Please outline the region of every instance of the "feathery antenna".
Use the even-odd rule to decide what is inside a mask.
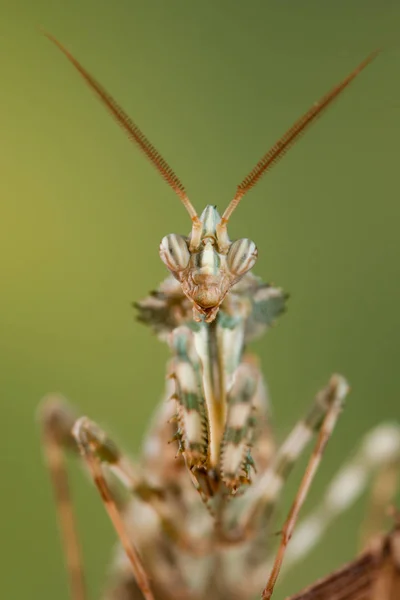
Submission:
[[[223,214],[221,224],[225,225],[243,197],[250,189],[254,187],[261,177],[274,165],[282,158],[289,149],[301,136],[306,131],[307,127],[319,117],[322,113],[356,77],[378,54],[380,50],[376,50],[360,63],[342,82],[337,85],[317,102],[299,119],[294,124],[275,144],[261,159],[239,185],[234,197]]]
[[[118,123],[127,134],[130,140],[134,142],[146,156],[158,171],[163,178],[179,197],[189,214],[193,222],[199,221],[198,216],[186,193],[185,188],[170,166],[138,127],[117,103],[111,95],[102,87],[61,43],[51,34],[43,30],[43,34],[53,43],[58,47],[61,51],[77,70],[89,86],[104,104]]]

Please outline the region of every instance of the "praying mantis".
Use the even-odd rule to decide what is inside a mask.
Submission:
[[[216,207],[209,204],[199,216],[179,178],[144,134],[109,94],[55,37],[45,34],[69,60],[132,141],[139,148],[178,197],[191,218],[190,235],[166,234],[158,251],[170,274],[157,290],[135,305],[139,321],[148,326],[170,348],[165,399],[156,411],[138,461],[131,461],[96,423],[86,417],[79,417],[63,398],[49,394],[41,404],[40,415],[44,451],[53,484],[68,573],[72,600],[87,600],[82,561],[68,487],[64,450],[79,454],[98,491],[120,541],[112,577],[104,596],[106,600],[223,600],[249,600],[257,595],[265,600],[271,597],[285,557],[285,568],[299,561],[317,543],[331,520],[359,497],[371,473],[394,463],[400,455],[400,431],[396,424],[382,424],[366,436],[352,460],[345,464],[333,480],[320,507],[294,530],[299,514],[349,390],[345,377],[335,373],[314,399],[307,414],[294,427],[282,444],[276,445],[272,431],[266,389],[256,357],[247,350],[248,343],[265,333],[285,309],[287,295],[279,288],[265,283],[252,272],[258,256],[255,243],[248,239],[231,240],[227,232],[230,220],[244,197],[356,77],[372,62],[378,52],[372,53],[342,81],[316,103],[279,139],[240,183],[233,198],[221,216]],[[314,447],[298,491],[284,525],[275,556],[270,545],[274,514],[292,467],[314,438]]]

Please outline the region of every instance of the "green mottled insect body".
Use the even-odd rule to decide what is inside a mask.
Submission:
[[[213,472],[213,479],[224,484],[219,492],[223,495],[227,493],[226,485],[235,491],[246,477],[245,468],[253,437],[254,411],[264,412],[258,416],[260,420],[266,418],[265,406],[254,406],[254,399],[260,374],[255,362],[244,354],[244,335],[247,321],[252,317],[251,304],[244,287],[243,292],[242,310],[236,311],[236,323],[231,323],[224,315],[224,302],[212,324],[200,321],[193,330],[191,317],[186,326],[182,325],[171,333],[171,349],[174,354],[174,372],[179,419],[179,428],[182,434],[182,450],[188,465],[193,465],[192,448],[198,453],[203,444],[202,460],[202,479],[205,471]],[[267,328],[284,308],[285,297],[281,291],[273,288],[281,300],[278,312],[273,315],[271,310],[262,315],[272,317],[271,321],[261,323]],[[217,492],[214,485],[209,494],[210,500]],[[196,478],[196,469],[191,471]],[[251,311],[246,315],[248,306]]]
[[[171,341],[175,354],[173,377],[176,383],[176,391],[172,398],[177,404],[177,419],[180,444],[179,451],[184,454],[190,468],[203,467],[208,461],[209,430],[204,395],[202,391],[201,368],[197,354],[194,347],[193,332],[182,325],[171,334]]]

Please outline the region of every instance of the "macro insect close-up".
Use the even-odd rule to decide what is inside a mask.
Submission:
[[[111,96],[53,36],[45,34],[61,50],[181,200],[191,219],[192,229],[188,237],[170,233],[161,240],[160,255],[171,274],[149,297],[135,305],[140,319],[170,346],[172,357],[168,365],[166,397],[145,442],[141,463],[133,465],[101,428],[86,417],[76,418],[70,406],[50,395],[41,409],[44,447],[55,490],[73,599],[85,599],[83,570],[61,454],[64,449],[79,449],[123,545],[116,571],[117,581],[107,598],[181,598],[185,600],[204,598],[250,600],[261,586],[271,560],[266,540],[271,527],[270,520],[286,479],[296,461],[315,434],[317,442],[282,532],[281,541],[262,595],[263,600],[270,599],[301,508],[349,389],[345,377],[335,374],[315,398],[308,412],[279,447],[275,449],[268,416],[265,386],[255,358],[244,350],[248,342],[265,331],[285,309],[285,292],[264,282],[251,273],[257,257],[256,245],[248,239],[229,240],[227,224],[241,200],[269,168],[275,164],[305,130],[377,55],[372,53],[340,83],[318,101],[271,148],[237,187],[236,195],[220,217],[216,207],[207,205],[199,218],[180,180],[154,147]],[[345,509],[363,487],[366,471],[391,464],[400,457],[400,428],[385,424],[371,433],[360,453],[358,468],[350,466],[340,474],[329,490],[325,517]],[[134,498],[119,508],[101,468],[104,463],[130,492]],[[302,523],[302,530],[295,542],[298,553],[320,537],[323,527],[323,516],[320,522]],[[177,441],[177,453],[165,445]]]
[[[96,243],[85,246],[64,237],[64,208],[61,202],[53,212],[41,248],[41,266],[31,274],[39,288],[42,264],[53,261],[53,276],[43,285],[50,301],[39,310],[50,328],[30,337],[39,341],[37,353],[26,350],[27,363],[44,369],[31,391],[43,391],[36,413],[41,448],[50,481],[41,473],[45,512],[40,515],[44,549],[49,530],[54,550],[57,518],[61,551],[48,559],[50,579],[65,561],[64,587],[56,576],[48,594],[78,600],[100,597],[109,600],[244,600],[292,597],[327,600],[337,582],[346,586],[342,600],[393,600],[393,594],[382,597],[382,585],[365,584],[361,595],[352,594],[347,580],[359,564],[385,564],[386,554],[396,563],[397,530],[371,551],[370,545],[390,528],[389,514],[395,514],[400,457],[400,428],[395,384],[385,405],[383,382],[396,374],[395,350],[388,350],[371,323],[372,349],[367,349],[366,315],[380,321],[390,340],[399,323],[389,315],[388,292],[376,266],[364,270],[339,247],[361,249],[376,243],[375,234],[381,236],[382,264],[397,264],[389,214],[382,229],[357,231],[364,215],[352,217],[349,203],[336,215],[336,206],[329,206],[315,229],[318,242],[314,245],[309,229],[305,239],[311,249],[308,263],[298,254],[299,285],[286,275],[281,288],[277,266],[271,283],[264,262],[268,225],[252,198],[288,160],[296,161],[297,148],[348,98],[357,105],[359,127],[371,127],[369,97],[356,92],[365,77],[371,86],[385,58],[385,50],[358,50],[341,62],[342,76],[328,77],[333,58],[321,84],[297,114],[269,141],[256,130],[250,135],[261,155],[247,147],[244,171],[231,198],[219,200],[228,169],[220,156],[221,188],[208,190],[202,204],[193,201],[158,138],[136,119],[134,105],[125,113],[126,99],[120,101],[75,48],[75,44],[45,29],[35,33],[48,52],[56,54],[58,76],[64,70],[81,77],[97,101],[92,104],[110,112],[113,136],[117,123],[133,147],[133,168],[158,177],[165,200],[181,209],[177,231],[186,224],[186,234],[171,233],[158,204],[136,197],[135,180],[107,189],[110,213],[118,214],[117,199],[133,195],[149,225],[141,241],[143,223],[133,222],[132,256],[119,266],[109,256],[111,278],[125,278],[128,263],[142,275],[135,278],[132,313],[106,309],[106,298],[115,293],[113,280],[102,280],[96,292],[90,290],[91,272],[62,272],[55,248],[77,254],[77,264],[111,246],[117,248],[130,226],[121,213],[119,234],[102,224],[86,168],[97,161],[97,134],[89,123],[71,129],[71,147],[66,127],[60,135],[52,105],[52,77],[44,86],[51,134],[65,153],[64,170],[86,174],[75,200],[85,218],[75,222],[85,238],[86,219],[99,228]],[[114,318],[127,330],[126,348],[133,344],[137,357],[131,366],[123,358],[114,370],[95,364],[76,386],[63,375],[75,369],[84,374],[86,359],[117,346],[112,334]],[[287,331],[295,324],[296,294],[319,323],[313,335],[314,350],[304,324],[296,346],[278,344],[282,323],[288,319]],[[122,389],[117,380],[132,369],[143,373],[143,384],[136,389],[133,378],[125,385],[122,428],[121,438],[108,412]],[[336,274],[318,288],[318,253],[325,257],[324,242],[341,259],[343,283]],[[98,313],[95,336],[90,343],[73,332],[74,313],[69,304],[86,310],[88,320]],[[312,586],[302,594],[299,589],[356,556],[355,532],[360,532],[360,558],[326,581],[326,597]],[[336,147],[330,150],[331,161],[345,153],[353,135],[351,123],[337,134]],[[66,84],[76,119],[82,95],[72,76]],[[288,400],[291,408],[282,426],[275,398],[284,399],[288,391],[302,397]],[[106,575],[100,580],[91,554],[104,563],[110,540],[114,546]],[[92,136],[94,153],[78,160],[72,148]],[[277,357],[260,352],[272,339],[274,353],[282,351],[283,363],[277,376],[270,371]],[[160,279],[155,277],[148,249],[156,246],[159,231]],[[92,401],[81,403],[94,371],[98,379]],[[51,298],[63,293],[66,308],[52,315]],[[34,305],[20,330],[39,327]],[[115,383],[116,391],[97,411],[95,395],[109,394]],[[334,181],[319,180],[321,185],[340,185],[341,173],[331,165]],[[175,126],[162,99],[156,109],[165,115],[173,132]],[[197,116],[182,104],[182,117],[186,125]],[[359,311],[351,292],[351,272],[357,277],[354,299],[362,300]],[[334,328],[338,336],[331,353],[324,354]],[[350,219],[348,246],[339,225]],[[360,423],[357,433],[345,424],[349,408],[352,421]],[[172,70],[166,76],[173,89],[180,82]],[[63,334],[55,329],[56,315],[65,321]],[[371,187],[375,174],[372,167],[363,174]],[[304,181],[299,170],[298,193],[304,198]],[[351,202],[349,178],[341,196]],[[77,285],[66,297],[64,279]],[[61,391],[43,395],[47,368],[48,388]],[[47,597],[38,583],[32,597]],[[380,361],[386,368],[380,378],[374,372]],[[106,166],[98,164],[103,183],[107,180]],[[353,358],[364,349],[358,372]],[[344,298],[342,305],[334,300],[337,287]],[[80,287],[90,300],[80,305]],[[315,568],[298,575],[309,560]],[[84,533],[92,512],[95,526]],[[136,427],[132,445],[129,439],[131,423]],[[100,292],[101,316],[94,305]],[[274,199],[270,194],[268,211],[274,212]],[[299,230],[304,220],[296,206]],[[46,82],[46,69],[41,69],[40,80]],[[357,385],[368,399],[364,406]],[[390,102],[388,112],[396,110],[396,102]],[[159,368],[164,360],[165,383]],[[323,133],[317,144],[328,144]],[[32,155],[32,170],[40,157]],[[323,192],[318,199],[319,207],[325,202]],[[258,123],[268,118],[260,111]],[[293,219],[289,207],[284,219]],[[159,390],[159,402],[150,398]],[[7,377],[13,378],[13,361]],[[382,117],[377,110],[374,123]]]

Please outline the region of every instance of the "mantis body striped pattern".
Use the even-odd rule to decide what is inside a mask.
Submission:
[[[300,420],[280,446],[275,444],[271,429],[266,390],[256,357],[247,351],[248,342],[264,333],[285,309],[286,294],[279,288],[264,283],[251,271],[257,259],[256,245],[249,239],[229,240],[227,225],[242,198],[283,155],[310,125],[377,55],[372,53],[340,83],[311,107],[258,162],[239,185],[233,199],[220,217],[216,207],[208,205],[199,217],[178,177],[147,138],[109,94],[53,36],[45,34],[70,61],[136,146],[143,152],[178,197],[189,214],[192,226],[189,236],[171,234],[161,239],[160,255],[171,274],[149,297],[135,305],[139,319],[170,347],[171,355],[167,368],[166,402],[161,403],[146,437],[141,458],[135,463],[129,460],[98,425],[86,417],[78,417],[64,399],[51,395],[43,401],[40,412],[44,449],[54,487],[73,600],[87,600],[78,539],[70,499],[64,459],[64,448],[80,454],[97,488],[122,544],[115,562],[115,573],[104,596],[108,600],[185,600],[218,599],[250,600],[258,593],[265,600],[271,597],[298,516],[349,389],[344,377],[335,373],[315,398],[306,416]],[[397,459],[400,452],[400,433],[398,427],[384,424],[361,445],[355,464],[348,463],[333,482],[318,513],[301,523],[287,554],[287,565],[295,563],[319,540],[327,523],[359,495],[367,481],[369,473]],[[293,465],[315,436],[314,448],[298,492],[284,526],[275,559],[267,543],[272,531],[274,511]],[[117,480],[128,490],[128,500],[122,499],[116,488]]]

